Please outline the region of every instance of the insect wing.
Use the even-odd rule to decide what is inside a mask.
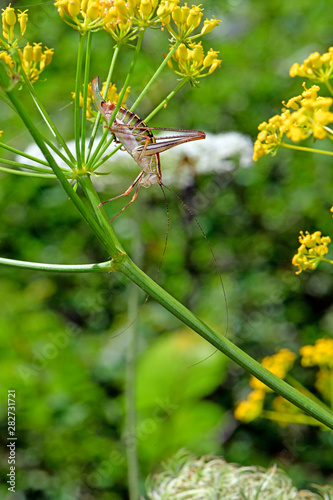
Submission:
[[[160,137],[155,137],[156,142],[148,145],[145,150],[145,155],[153,155],[157,153],[161,153],[167,150],[184,143],[196,140],[200,140],[205,138],[205,133],[200,131],[196,131],[195,133],[181,135],[170,137],[166,137],[158,138]],[[139,151],[143,149],[143,146],[141,146],[136,149]]]

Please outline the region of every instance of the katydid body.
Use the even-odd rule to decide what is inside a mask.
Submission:
[[[116,217],[136,199],[140,186],[149,187],[154,184],[162,184],[162,176],[160,164],[160,153],[178,145],[191,141],[205,139],[205,133],[197,130],[170,129],[149,127],[135,114],[124,107],[120,107],[112,123],[108,127],[118,142],[122,143],[123,147],[132,157],[142,170],[135,180],[124,193],[101,203],[100,205],[127,195],[136,186],[135,193],[130,201],[112,220]],[[103,114],[108,124],[116,107],[115,103],[107,102],[103,99],[99,91],[99,78],[97,77],[92,80],[92,90],[95,102],[99,110]],[[178,132],[182,135],[176,135],[168,137],[156,138],[154,136],[152,130],[165,130],[174,132]]]

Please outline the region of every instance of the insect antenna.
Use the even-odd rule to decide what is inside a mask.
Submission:
[[[180,196],[169,187],[162,183],[159,184],[169,191],[180,201],[187,211],[191,216],[197,225],[205,240],[208,246],[216,268],[218,274],[222,289],[225,304],[226,312],[226,329],[225,334],[227,337],[229,322],[228,304],[227,299],[226,292],[222,277],[221,272],[218,265],[217,259],[215,255],[211,245],[202,227],[197,218],[192,211],[188,205],[182,200]],[[194,366],[200,363],[211,357],[216,351],[213,352],[213,353],[203,360],[190,366]]]
[[[163,250],[162,254],[157,271],[155,275],[154,280],[156,281],[158,277],[161,270],[162,266],[166,253],[169,235],[170,225],[170,218],[169,207],[166,195],[162,185],[160,184],[161,189],[163,194],[166,210],[167,219],[166,230],[166,234],[164,242]],[[144,307],[148,301],[150,296],[147,294],[144,301],[141,306],[135,317],[122,331],[111,337],[113,340],[121,335],[133,325],[137,320],[141,314]]]

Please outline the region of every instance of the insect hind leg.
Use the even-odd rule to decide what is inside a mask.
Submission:
[[[143,170],[134,181],[125,192],[117,196],[110,199],[104,201],[99,204],[97,208],[100,209],[101,206],[107,203],[128,195],[137,184],[137,187],[134,194],[129,202],[109,221],[111,222],[123,212],[130,204],[134,202],[137,197],[139,189],[140,189],[140,184],[139,182],[144,174]]]

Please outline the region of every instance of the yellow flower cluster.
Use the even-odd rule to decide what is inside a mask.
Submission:
[[[18,49],[18,53],[20,60],[21,66],[31,83],[36,82],[44,69],[52,62],[53,50],[46,47],[43,49],[41,43],[34,43],[32,47],[28,42],[23,50]],[[0,59],[4,61],[13,75],[14,75],[15,64],[12,55],[6,51],[2,51],[0,54]]]
[[[206,19],[201,29],[200,34],[190,36],[195,29],[199,27],[203,14],[203,10],[200,6],[192,5],[192,8],[188,7],[186,3],[181,7],[176,4],[179,2],[171,2],[162,0],[158,9],[157,13],[161,21],[166,27],[175,40],[183,41],[195,38],[208,33],[218,26],[221,21],[217,20],[214,16],[211,20]],[[174,4],[172,10],[170,4]]]
[[[303,270],[308,269],[312,270],[316,268],[321,260],[323,260],[324,256],[327,254],[328,250],[327,246],[331,241],[330,236],[322,237],[320,231],[317,231],[312,234],[307,232],[304,234],[301,230],[299,238],[301,245],[298,249],[298,253],[293,257],[292,262],[293,265],[298,267],[299,269],[296,274],[300,274]]]
[[[265,392],[261,390],[254,390],[248,395],[247,399],[239,402],[236,407],[234,413],[235,418],[240,421],[249,422],[259,417],[261,413],[263,408],[263,404],[265,396]]]
[[[288,349],[281,349],[279,352],[272,356],[266,357],[262,360],[261,365],[271,372],[278,376],[279,378],[284,379],[288,371],[291,369],[296,358],[296,355]],[[259,389],[265,391],[272,391],[264,383],[260,381],[256,378],[252,376],[251,378],[250,385],[253,389]]]
[[[93,98],[91,83],[89,83],[88,86],[87,100],[86,113],[86,118],[90,119],[96,116],[97,113],[93,107],[91,106]],[[110,83],[107,94],[105,99],[112,103],[116,104],[119,98],[119,94],[117,93],[117,89],[114,84]],[[130,92],[130,87],[127,88],[121,103],[123,106],[127,99]],[[83,96],[81,92],[80,93],[79,105],[82,109],[83,105]],[[106,82],[104,82],[102,86],[101,94],[104,95],[105,90],[106,86]],[[72,92],[73,100],[75,97],[75,92]]]
[[[317,82],[322,82],[326,83],[332,76],[333,68],[333,47],[330,47],[327,52],[321,55],[317,52],[310,54],[308,58],[304,60],[303,64],[294,63],[290,70],[290,77],[298,76],[305,77]]]
[[[254,149],[253,160],[256,161],[261,157],[269,153],[275,154],[279,146],[283,145],[283,138],[284,134],[294,142],[298,142],[311,136],[317,139],[322,139],[333,134],[326,127],[328,124],[333,122],[333,113],[329,111],[333,103],[333,98],[318,96],[319,87],[315,85],[308,89],[303,85],[305,90],[298,96],[291,98],[287,103],[283,103],[288,109],[283,109],[281,115],[276,115],[269,119],[268,123],[264,122],[259,125],[259,133],[254,145]]]
[[[42,71],[52,62],[53,50],[46,47],[43,49],[41,43],[33,43],[32,47],[28,42],[22,50],[17,47],[18,43],[22,38],[26,30],[28,18],[27,11],[21,12],[19,10],[17,15],[10,3],[7,8],[2,11],[2,32],[4,39],[0,39],[0,59],[7,65],[8,74],[15,84],[19,78],[20,69],[24,71],[28,79],[33,83],[37,81]],[[15,39],[15,33],[17,22],[19,26],[19,33]]]
[[[11,3],[5,8],[7,9],[2,9],[2,34],[5,41],[0,39],[0,45],[7,49],[10,47],[16,47],[24,35],[26,30],[26,27],[28,19],[27,10],[22,13],[19,9],[16,15],[15,9],[11,7]],[[20,27],[17,36],[15,35],[16,27]]]
[[[201,42],[197,43],[191,42],[188,49],[183,43],[177,48],[172,57],[178,66],[178,70],[174,68],[173,63],[171,59],[168,60],[169,67],[177,74],[183,77],[185,77],[193,83],[196,83],[196,78],[201,78],[210,74],[218,67],[220,66],[222,61],[218,57],[218,52],[211,49],[205,54]]]
[[[191,33],[199,26],[203,13],[199,6],[188,7],[186,3],[182,7],[178,6],[179,0],[61,0],[56,0],[55,4],[62,19],[72,27],[80,31],[104,29],[109,32],[116,41],[127,41],[133,39],[137,34],[140,28],[155,27],[159,24],[166,27],[175,40],[185,41],[192,38]],[[210,32],[221,22],[213,18],[205,21],[200,33],[194,36],[194,38]]]
[[[239,402],[235,409],[234,414],[236,419],[241,421],[248,422],[258,417],[262,411],[265,397],[265,393],[272,390],[256,378],[252,376],[250,383],[251,386],[254,390],[248,395],[247,399]],[[291,369],[296,358],[296,355],[287,349],[282,349],[277,353],[269,357],[265,357],[260,364],[282,379],[286,376],[287,372]]]
[[[301,359],[301,364],[306,367],[311,366],[318,366],[333,369],[333,339],[325,338],[321,338],[316,341],[314,345],[308,345],[304,346],[300,349]]]

